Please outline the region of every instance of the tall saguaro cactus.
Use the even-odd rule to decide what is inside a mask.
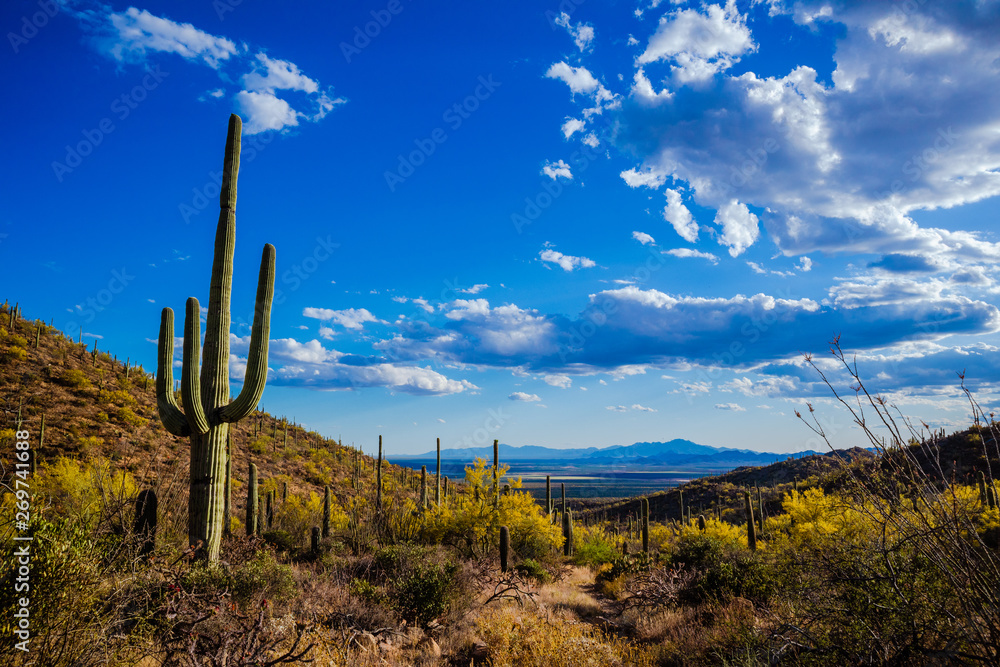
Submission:
[[[228,362],[230,353],[230,303],[235,242],[235,212],[241,136],[241,119],[234,114],[229,121],[220,198],[220,209],[211,277],[203,360],[200,347],[200,307],[197,298],[189,298],[186,305],[181,386],[183,413],[177,404],[173,392],[174,315],[170,307],[162,310],[158,349],[157,398],[160,418],[169,433],[191,438],[189,520],[189,543],[201,542],[204,554],[210,562],[218,560],[223,524],[227,438],[230,424],[249,416],[256,408],[266,382],[270,314],[274,291],[275,251],[273,245],[265,244],[262,254],[250,346],[244,383],[238,397],[230,403]]]

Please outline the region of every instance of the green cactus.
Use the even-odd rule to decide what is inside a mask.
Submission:
[[[641,503],[642,520],[641,531],[643,553],[649,553],[649,502],[647,498],[642,498]]]
[[[510,538],[509,530],[507,526],[501,526],[500,531],[500,541],[499,545],[500,555],[500,566],[502,574],[508,571],[509,560]]]
[[[493,483],[494,501],[494,506],[499,507],[500,490],[499,481],[499,457],[498,440],[495,439],[493,444],[494,460],[494,479]]]
[[[551,480],[550,475],[546,475],[546,511],[547,515],[551,520],[552,510]]]
[[[562,514],[562,529],[564,540],[564,556],[569,557],[571,553],[571,537],[570,537],[572,526],[571,519],[569,513],[564,510]]]
[[[147,489],[140,492],[136,498],[134,524],[133,532],[140,539],[140,548],[139,555],[144,558],[154,551],[157,528],[157,497],[155,491],[151,489]]]
[[[232,473],[231,445],[232,433],[230,432],[227,439],[225,483],[224,496],[223,531],[223,535],[227,537],[231,535],[231,497],[232,485],[231,481]]]
[[[283,505],[287,501],[288,491],[288,482],[284,480],[282,488],[282,494],[281,499]]]
[[[225,459],[225,446],[230,425],[250,415],[257,406],[266,382],[270,315],[274,292],[275,250],[269,243],[265,245],[262,254],[251,339],[243,387],[236,399],[230,402],[229,385],[230,329],[230,304],[235,242],[235,211],[241,135],[241,119],[231,114],[226,144],[220,199],[220,213],[216,236],[204,346],[204,362],[200,364],[200,383],[198,379],[200,356],[200,307],[197,298],[188,298],[185,318],[182,375],[182,412],[173,394],[174,315],[170,308],[163,308],[158,346],[157,397],[160,418],[169,433],[178,436],[189,436],[191,444],[191,469],[188,533],[190,543],[200,542],[208,561],[218,561],[222,531]]]
[[[247,491],[246,516],[246,528],[247,536],[253,537],[258,531],[258,476],[256,464],[249,464],[249,479]]]
[[[427,472],[427,468],[426,465],[422,465],[420,479],[420,501],[422,509],[426,510],[428,506]]]
[[[681,522],[685,521],[684,520],[685,514],[684,506],[683,491],[679,489],[678,491],[679,501],[680,514]]]
[[[748,547],[751,551],[756,550],[757,546],[756,526],[754,518],[753,508],[749,491],[744,490],[745,509],[747,516],[747,533]]]
[[[273,490],[269,490],[266,496],[265,525],[268,531],[273,530],[274,510],[274,505],[275,491]]]
[[[440,507],[441,501],[442,486],[441,467],[441,451],[440,438],[437,438],[437,451],[436,472],[435,505]]]
[[[704,515],[698,515],[698,528],[700,532],[705,532],[706,528],[706,520]]]
[[[567,509],[568,523],[568,540],[569,556],[573,556],[575,554],[574,533],[574,523],[572,509]]]
[[[560,483],[561,489],[562,512],[565,514],[567,507],[566,494],[566,490],[565,483]]]
[[[380,434],[379,436],[378,454],[376,472],[376,511],[381,513],[382,507],[383,492],[382,483],[382,462],[383,458],[382,437]]]
[[[757,489],[758,511],[759,509],[758,519],[758,528],[760,533],[763,534],[764,530],[765,521],[764,512],[764,505],[763,501],[762,494],[760,487],[758,485]]]
[[[331,494],[329,485],[324,486],[323,514],[322,523],[322,537],[327,539],[330,535],[331,529]]]

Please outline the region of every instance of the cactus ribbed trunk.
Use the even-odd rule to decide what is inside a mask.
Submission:
[[[223,535],[227,537],[231,535],[231,500],[232,486],[231,482],[232,476],[232,460],[231,431],[229,431],[227,445],[225,470],[225,476],[223,528]]]
[[[172,309],[163,308],[158,347],[157,396],[160,419],[170,434],[190,438],[191,448],[189,516],[188,529],[190,544],[202,543],[201,555],[213,562],[218,560],[223,527],[225,486],[226,448],[230,424],[249,416],[258,405],[266,380],[270,314],[274,290],[275,256],[274,247],[266,243],[262,253],[251,338],[243,387],[236,399],[230,402],[229,384],[230,326],[230,301],[235,243],[235,211],[241,135],[241,119],[231,114],[227,136],[220,199],[220,210],[211,275],[203,355],[200,349],[200,307],[197,299],[189,297],[186,309],[181,383],[183,412],[177,404],[173,392],[174,325]]]
[[[494,458],[494,478],[493,483],[494,501],[494,505],[498,507],[499,505],[500,492],[499,479],[499,459],[498,440],[495,439],[493,444]]]
[[[754,518],[753,507],[749,491],[744,491],[745,507],[747,518],[747,531],[748,547],[751,551],[756,550],[757,546],[756,524]]]
[[[428,505],[427,476],[427,470],[426,465],[422,465],[421,469],[420,486],[420,501],[422,509],[426,510]]]
[[[571,520],[569,515],[564,508],[562,516],[562,530],[564,538],[564,556],[569,558],[571,551],[571,539],[570,535],[571,529]]]
[[[437,449],[436,472],[435,506],[439,506],[441,503],[442,482],[441,471],[441,453],[440,438],[437,438]]]
[[[377,490],[376,495],[376,510],[381,513],[382,507],[383,492],[382,485],[382,463],[383,457],[382,440],[382,436],[379,434],[378,456],[377,460],[376,477]]]
[[[249,467],[249,478],[247,490],[246,517],[246,530],[247,536],[253,536],[258,532],[257,528],[258,520],[258,475],[256,465],[251,463]]]
[[[642,547],[644,552],[648,554],[649,552],[649,502],[647,498],[643,498],[641,506],[642,514],[641,534],[642,540]]]
[[[550,475],[546,475],[546,513],[551,519],[552,511],[551,479]]]

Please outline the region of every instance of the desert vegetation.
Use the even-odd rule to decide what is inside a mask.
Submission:
[[[576,511],[555,492],[536,503],[501,460],[470,462],[463,480],[438,481],[434,471],[405,469],[262,413],[253,413],[227,437],[231,464],[218,563],[201,557],[189,540],[188,444],[164,432],[156,417],[154,384],[146,372],[69,339],[7,306],[1,310],[2,400],[9,418],[0,435],[8,452],[21,427],[37,434],[31,493],[33,549],[32,641],[27,660],[4,644],[4,663],[59,665],[205,664],[454,665],[992,664],[997,658],[1000,515],[991,471],[998,465],[996,427],[988,414],[959,434],[914,434],[877,395],[866,400],[863,384],[849,404],[875,452],[790,461],[701,480],[656,496]],[[13,554],[15,495],[9,470],[5,476],[3,549]],[[5,637],[12,634],[13,589],[2,592]],[[901,428],[883,438],[870,424],[881,419]],[[4,558],[5,581],[11,581],[14,558]]]
[[[17,304],[0,308],[0,445],[9,452],[27,438],[33,449],[3,471],[0,517],[2,549],[2,664],[65,665],[595,665],[697,665],[996,664],[1000,657],[1000,514],[993,470],[1000,464],[997,426],[967,391],[973,425],[952,435],[915,427],[884,398],[870,393],[837,340],[831,350],[853,385],[846,398],[828,382],[869,447],[741,470],[642,498],[586,509],[567,502],[563,482],[557,499],[548,480],[545,502],[535,501],[498,455],[469,462],[462,480],[442,479],[439,470],[412,470],[386,462],[381,435],[374,456],[256,410],[267,369],[268,314],[273,290],[274,248],[264,247],[247,375],[241,393],[230,402],[226,367],[239,119],[230,122],[204,359],[200,362],[199,303],[188,299],[180,388],[173,381],[173,312],[163,310],[156,379],[143,369],[23,316]],[[14,588],[21,537],[31,536],[30,589],[20,594]],[[30,651],[17,651],[14,640],[22,596],[30,596]],[[821,439],[827,436],[810,405],[800,417]]]

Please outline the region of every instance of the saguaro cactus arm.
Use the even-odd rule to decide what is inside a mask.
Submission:
[[[185,414],[192,432],[199,434],[207,433],[209,429],[209,424],[202,406],[198,381],[198,374],[200,358],[200,304],[194,296],[187,299],[185,319],[181,387],[182,385],[182,401]]]
[[[256,408],[262,395],[266,383],[269,342],[270,316],[274,293],[275,267],[275,248],[270,244],[265,244],[262,254],[251,339],[244,382],[242,389],[234,401],[220,409],[218,417],[222,422],[235,422],[251,414]]]
[[[169,433],[182,437],[190,435],[191,431],[186,418],[177,405],[173,390],[174,318],[172,309],[164,308],[161,315],[161,323],[158,342],[158,363],[156,381],[158,412],[162,423]]]

